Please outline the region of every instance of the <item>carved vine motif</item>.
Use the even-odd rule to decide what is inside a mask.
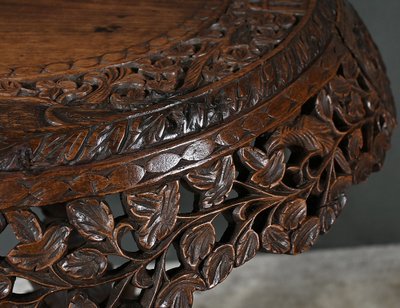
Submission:
[[[179,178],[141,191],[129,190],[120,194],[124,213],[116,218],[105,198],[82,198],[60,206],[54,205],[43,207],[47,222],[41,221],[35,213],[28,209],[6,212],[0,216],[1,231],[9,224],[13,229],[19,242],[0,263],[0,293],[3,303],[26,306],[51,305],[55,302],[72,307],[187,307],[192,305],[194,291],[202,291],[215,287],[227,277],[233,268],[241,265],[254,257],[259,250],[279,254],[297,254],[309,249],[315,242],[320,234],[328,231],[346,203],[345,190],[350,184],[364,180],[368,174],[381,166],[395,122],[381,101],[374,88],[353,57],[347,53],[334,77],[304,105],[296,117],[273,131],[259,135],[249,144],[184,174]],[[19,297],[11,292],[15,277],[22,277],[37,284],[36,290],[31,294]],[[183,211],[181,196],[183,186],[195,199],[191,212]],[[178,256],[180,267],[168,268],[167,255],[171,250]],[[228,225],[220,237],[214,225],[218,217],[224,217]],[[123,264],[113,269],[111,255],[124,259]],[[125,237],[131,237],[137,246],[124,244]],[[192,155],[203,155],[193,151]]]

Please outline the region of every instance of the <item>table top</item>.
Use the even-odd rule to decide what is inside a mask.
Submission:
[[[155,181],[167,172],[177,172],[198,162],[207,160],[268,130],[272,131],[297,113],[305,102],[336,74],[344,49],[338,30],[339,25],[345,34],[349,22],[357,28],[355,33],[364,33],[358,22],[345,15],[335,14],[347,4],[337,4],[333,1],[301,0],[275,1],[199,1],[109,1],[10,1],[0,0],[0,34],[2,38],[0,54],[0,176],[4,192],[18,184],[18,178],[45,186],[61,176],[75,180],[76,173],[96,178],[121,167],[124,173],[136,175],[107,187],[104,193],[118,192],[143,180]],[[351,51],[363,60],[360,65],[371,71],[385,93],[389,92],[379,56],[371,44],[368,58],[360,46]],[[59,194],[29,201],[34,203],[56,202],[73,197]],[[56,191],[69,192],[69,187],[61,183]],[[357,46],[352,33],[346,33],[351,45]],[[337,83],[339,88],[347,87],[340,79]],[[78,193],[86,196],[93,187]],[[25,195],[14,197],[25,203]],[[105,188],[100,185],[95,192]]]

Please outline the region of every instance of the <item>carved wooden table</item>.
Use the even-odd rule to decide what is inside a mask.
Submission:
[[[365,180],[369,173],[381,167],[395,123],[394,104],[381,58],[365,27],[350,5],[343,0],[227,1],[208,0],[172,1],[134,1],[0,0],[0,7],[0,231],[11,227],[19,243],[0,258],[0,298],[2,307],[186,307],[192,305],[192,293],[212,288],[223,281],[233,269],[253,258],[259,250],[279,254],[298,254],[310,248],[320,234],[328,231],[347,201],[344,192],[349,185]],[[32,292],[16,295],[12,288],[16,277],[33,282]],[[171,269],[166,256],[177,255],[181,266]],[[111,211],[109,200],[120,198],[122,208]],[[222,232],[216,231],[217,222],[227,225]]]

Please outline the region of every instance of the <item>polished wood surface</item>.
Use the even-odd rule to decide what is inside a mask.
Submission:
[[[14,67],[39,65],[54,62],[70,61],[100,55],[111,52],[116,52],[155,38],[185,22],[191,24],[192,16],[205,9],[204,5],[211,4],[217,5],[222,1],[202,0],[190,0],[186,1],[172,0],[143,0],[135,1],[125,0],[113,1],[55,0],[51,1],[45,0],[30,1],[26,0],[0,0],[0,30],[1,44],[0,55],[1,61],[0,65]]]
[[[225,280],[233,269],[249,261],[260,251],[277,254],[298,254],[308,250],[321,235],[329,231],[345,206],[347,188],[366,179],[370,173],[381,168],[396,122],[393,98],[380,55],[367,30],[355,11],[345,0],[223,1],[40,1],[0,2],[0,32],[5,34],[0,51],[0,231],[12,230],[17,243],[0,257],[0,307],[191,307],[194,292],[211,289]],[[16,277],[26,279],[34,284],[33,293],[15,294]],[[179,267],[171,268],[167,260],[172,257],[178,258]],[[17,21],[18,10],[25,18]]]

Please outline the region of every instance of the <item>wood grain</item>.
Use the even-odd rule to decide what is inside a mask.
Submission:
[[[117,52],[134,45],[143,43],[175,28],[180,24],[189,21],[190,26],[191,17],[199,11],[204,10],[204,6],[208,4],[218,5],[218,1],[202,1],[198,0],[180,1],[163,1],[149,0],[133,1],[123,0],[113,1],[109,0],[105,1],[60,0],[50,1],[46,0],[30,1],[24,0],[12,1],[0,0],[0,28],[1,46],[0,57],[2,66],[11,67],[32,66],[56,62],[72,61],[101,55],[105,53]]]
[[[235,268],[251,260],[259,252],[279,254],[299,254],[311,248],[321,235],[329,231],[346,204],[346,190],[381,168],[396,122],[394,103],[381,57],[367,30],[352,7],[345,0],[225,1],[39,1],[0,1],[1,66],[0,79],[0,233],[10,227],[19,243],[0,259],[0,306],[12,307],[191,307],[194,291],[205,291],[222,283]],[[35,283],[35,292],[28,294],[15,294],[12,289],[17,277]],[[170,268],[166,260],[174,254],[179,259],[179,267]],[[111,207],[110,198],[121,201]],[[226,221],[223,231],[215,228]]]

